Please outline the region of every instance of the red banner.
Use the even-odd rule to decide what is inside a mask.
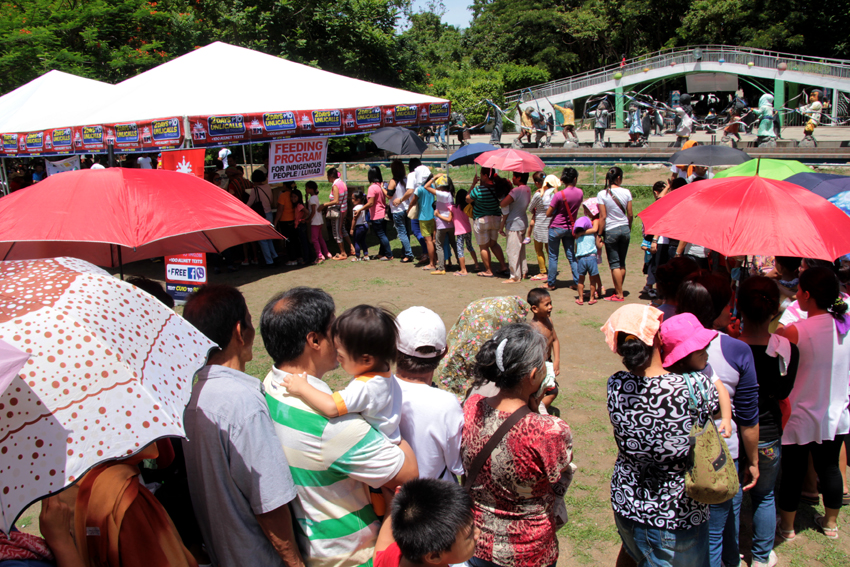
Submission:
[[[205,149],[177,149],[179,150],[166,151],[162,152],[161,168],[167,170],[181,172],[195,175],[200,178],[203,178],[204,172],[204,167]]]

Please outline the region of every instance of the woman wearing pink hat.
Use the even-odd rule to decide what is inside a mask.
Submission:
[[[708,567],[708,506],[695,501],[685,492],[685,474],[689,452],[689,436],[695,417],[689,410],[689,381],[707,393],[707,412],[717,416],[721,410],[718,393],[711,381],[702,373],[681,374],[706,364],[706,347],[718,333],[706,329],[691,315],[674,317],[662,325],[663,314],[654,307],[634,304],[624,306],[614,312],[602,328],[610,348],[621,356],[626,370],[610,376],[607,388],[607,406],[619,451],[611,482],[612,506],[624,551],[639,565],[698,567]]]

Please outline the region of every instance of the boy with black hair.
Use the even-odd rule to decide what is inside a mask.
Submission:
[[[423,478],[409,481],[402,486],[393,500],[391,515],[382,526],[375,548],[374,567],[445,566],[464,563],[473,556],[480,531],[474,525],[473,502],[468,492],[454,482]]]
[[[560,374],[560,344],[551,319],[551,314],[553,307],[550,293],[544,288],[532,288],[527,295],[527,301],[531,307],[533,318],[530,324],[547,340],[547,360],[546,364],[547,376],[543,382],[551,379],[552,385],[545,390],[545,394],[541,401],[548,411],[558,394],[559,387],[554,377]]]

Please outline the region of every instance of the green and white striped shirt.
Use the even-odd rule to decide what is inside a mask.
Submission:
[[[380,525],[371,503],[369,487],[379,488],[394,478],[404,465],[404,453],[355,413],[332,419],[323,417],[298,398],[288,395],[280,380],[288,374],[273,367],[263,382],[270,414],[288,462],[298,495],[290,504],[297,521],[294,529],[307,567],[352,567],[372,564],[373,551]],[[330,388],[318,378],[307,376],[308,382],[321,391],[331,394]]]

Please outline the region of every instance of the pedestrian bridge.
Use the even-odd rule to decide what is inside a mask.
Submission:
[[[786,102],[786,84],[833,89],[831,117],[834,123],[840,108],[838,93],[850,93],[850,61],[810,57],[736,46],[714,45],[699,45],[668,49],[628,60],[623,65],[615,64],[582,74],[507,93],[506,100],[508,109],[518,102],[535,104],[544,110],[553,110],[546,97],[554,102],[578,99],[609,91],[618,94],[634,90],[637,85],[667,78],[696,73],[725,73],[774,81],[775,107],[781,108]],[[615,96],[617,127],[622,128],[624,96]],[[577,108],[576,117],[580,117],[581,111]],[[619,73],[621,78],[614,78]]]

